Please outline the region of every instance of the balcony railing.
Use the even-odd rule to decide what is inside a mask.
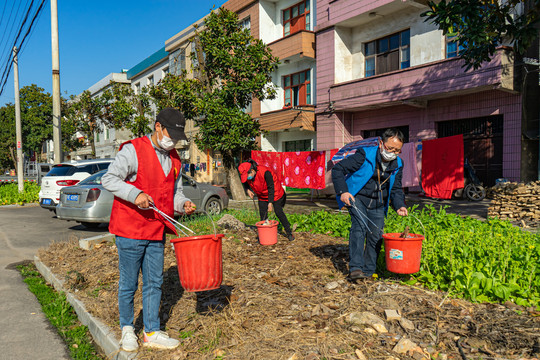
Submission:
[[[402,104],[425,107],[427,101],[435,99],[494,89],[502,90],[514,93],[517,92],[514,79],[515,75],[513,61],[506,51],[501,50],[490,63],[486,63],[482,68],[465,72],[461,59],[447,59],[406,69],[336,84],[330,86],[330,100],[333,111],[352,110],[357,110]],[[319,101],[318,109],[323,109],[329,105]]]
[[[302,30],[302,31],[289,35],[268,44],[270,46],[273,55],[278,57],[282,61],[290,58],[296,55],[300,57],[306,57],[314,59],[315,57],[315,33],[307,30]]]

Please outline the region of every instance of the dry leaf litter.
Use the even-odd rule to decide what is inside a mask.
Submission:
[[[223,253],[223,284],[219,290],[196,293],[184,292],[180,285],[174,253],[170,244],[166,245],[161,316],[162,326],[174,338],[182,339],[181,347],[171,351],[159,351],[140,348],[137,359],[258,359],[309,360],[336,359],[532,359],[539,356],[540,313],[531,308],[527,309],[509,304],[476,304],[418,287],[402,285],[391,279],[350,283],[346,278],[349,245],[342,239],[317,234],[299,233],[293,243],[280,236],[275,246],[260,246],[255,232],[248,229],[240,231],[224,230]],[[84,303],[89,312],[111,328],[119,340],[120,334],[117,303],[118,263],[116,247],[110,243],[99,244],[88,252],[71,243],[54,243],[39,252],[39,257],[60,279],[65,280],[65,287]],[[135,300],[136,331],[142,336],[141,278]]]

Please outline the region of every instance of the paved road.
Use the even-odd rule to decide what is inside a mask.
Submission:
[[[0,309],[0,360],[25,359],[41,359],[46,360],[71,359],[63,342],[49,323],[42,312],[41,308],[34,295],[29,292],[18,271],[12,269],[15,264],[24,260],[32,260],[38,249],[47,246],[52,241],[65,241],[78,238],[85,238],[108,232],[104,225],[94,230],[88,230],[79,224],[56,219],[53,213],[34,205],[21,207],[17,206],[0,206],[0,292],[1,296]]]

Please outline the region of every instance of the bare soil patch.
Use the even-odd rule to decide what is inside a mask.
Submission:
[[[393,279],[352,283],[346,280],[348,245],[344,240],[317,234],[299,233],[293,243],[280,236],[277,246],[259,246],[254,230],[227,232],[223,242],[223,284],[219,290],[196,293],[184,292],[180,285],[174,253],[170,245],[166,247],[164,280],[161,313],[162,325],[173,338],[183,338],[181,347],[173,351],[154,351],[141,348],[138,359],[283,359],[288,360],[359,359],[358,350],[368,359],[419,359],[431,357],[437,359],[532,359],[539,354],[540,313],[531,308],[527,309],[509,304],[477,304],[450,298],[444,293],[401,284]],[[82,250],[73,243],[55,243],[38,253],[40,258],[86,306],[87,310],[113,329],[119,340],[120,336],[117,302],[118,262],[116,248],[113,244],[100,244],[90,251]],[[349,323],[350,313],[367,311],[384,319],[388,333],[379,334],[369,326]],[[408,338],[420,347],[400,355],[392,350],[401,338]],[[398,310],[415,327],[407,329],[397,320],[385,320],[386,309]],[[141,294],[140,288],[135,297],[136,331],[142,328]]]

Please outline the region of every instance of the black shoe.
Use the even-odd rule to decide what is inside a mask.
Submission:
[[[361,270],[355,270],[351,272],[350,271],[349,278],[352,280],[362,279],[366,279],[370,278],[370,276],[366,274]]]
[[[291,241],[295,240],[295,238],[293,234],[291,233],[286,235],[288,236],[287,237],[289,241]]]

